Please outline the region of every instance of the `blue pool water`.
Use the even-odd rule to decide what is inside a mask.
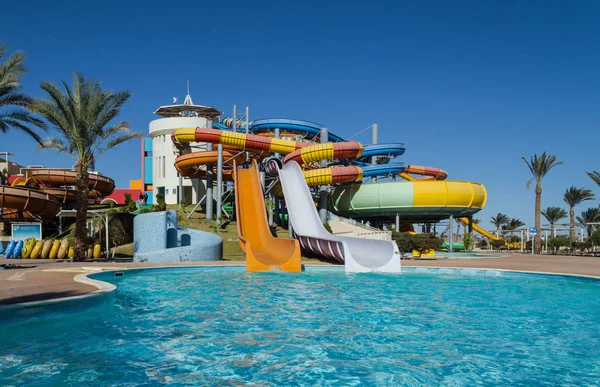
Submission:
[[[600,380],[600,283],[540,276],[496,277],[409,273],[398,275],[348,275],[338,271],[311,271],[298,274],[203,270],[195,271],[127,273],[119,279],[105,276],[118,284],[117,293],[101,304],[82,310],[46,313],[34,318],[0,321],[0,385],[54,386],[77,385],[121,386],[254,385],[335,385],[412,386],[535,385],[597,385]]]

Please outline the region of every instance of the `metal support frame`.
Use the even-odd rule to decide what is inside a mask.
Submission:
[[[449,223],[448,236],[449,246],[448,250],[451,254],[453,251],[453,240],[454,234],[453,236],[454,231],[453,230],[454,220],[453,215],[450,215],[449,219]]]
[[[212,221],[213,217],[213,187],[214,175],[213,164],[207,164],[206,192],[205,196],[206,202],[206,221]],[[213,144],[208,144],[208,151],[213,150]],[[198,206],[201,202],[201,199],[198,204]]]
[[[109,240],[109,212],[107,211],[102,212],[98,212],[91,210],[87,210],[88,218],[91,214],[93,219],[98,219],[102,220],[105,226],[105,241],[106,257],[108,260],[110,251]],[[69,215],[72,217],[76,217],[76,210],[61,210],[57,215],[62,221],[63,214]]]
[[[378,125],[379,124],[375,123],[372,126],[372,145],[377,145],[378,143]],[[375,165],[376,163],[377,165],[377,156],[373,156],[371,159],[371,164]],[[377,183],[377,177],[373,176],[371,180],[375,183],[376,181]]]
[[[179,172],[178,175],[179,179],[178,184],[178,188],[177,197],[180,210],[182,207],[181,202],[182,204],[183,194],[183,177]]]
[[[223,174],[223,144],[218,144],[217,148],[218,152],[217,161],[217,190],[216,217],[217,231],[221,223],[222,206]],[[236,131],[237,117],[237,112],[236,105],[234,105],[233,110],[232,131],[235,132]]]
[[[319,187],[319,214],[321,222],[325,224],[327,220],[328,188],[325,184]],[[329,142],[328,137],[328,128],[322,128],[320,132],[320,140],[321,144]],[[327,168],[327,160],[322,160],[320,163],[321,168]]]

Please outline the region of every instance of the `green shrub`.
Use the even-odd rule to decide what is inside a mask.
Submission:
[[[591,250],[592,246],[592,243],[590,239],[587,240],[582,242],[573,242],[572,245],[572,249],[575,251],[579,251],[577,252],[582,253],[587,250]]]
[[[487,249],[488,245],[488,241],[486,239],[482,239],[478,241],[477,240],[476,246],[479,248],[483,249]]]
[[[493,249],[495,250],[499,250],[504,247],[506,242],[504,240],[500,239],[501,240],[492,240],[490,243]]]
[[[571,244],[570,240],[566,237],[561,236],[557,237],[548,239],[548,248],[552,253],[553,254],[557,254],[558,251],[563,247],[569,247]]]
[[[463,244],[466,252],[471,251],[473,244],[473,235],[470,233],[465,233],[463,236]]]
[[[179,201],[180,206],[182,211],[184,212],[186,211],[186,207],[190,205],[191,204],[185,196],[183,196]]]
[[[125,203],[126,211],[129,212],[133,212],[137,210],[137,206],[135,202],[135,201],[132,200],[131,195],[132,194],[126,193],[124,195],[125,199]]]
[[[441,238],[437,238],[432,234],[421,233],[421,234],[412,235],[413,249],[417,252],[419,257],[424,253],[430,250],[436,250],[442,247],[443,241]]]
[[[595,245],[600,245],[600,229],[596,230],[592,233],[590,238],[591,242]]]
[[[407,232],[403,233],[402,232],[398,233],[393,233],[392,237],[396,243],[401,254],[407,254],[412,252],[414,247],[413,242],[413,235]]]
[[[323,224],[323,225],[327,232],[332,233],[332,230],[330,225],[328,221],[327,222]]]
[[[164,196],[164,194],[160,193],[159,192],[156,196],[156,200],[157,204],[154,205],[153,208],[154,211],[166,211],[167,207]]]

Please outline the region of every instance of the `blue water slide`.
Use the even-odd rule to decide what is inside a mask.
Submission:
[[[251,131],[258,133],[263,132],[272,131],[278,127],[280,130],[310,137],[314,137],[319,135],[325,126],[310,121],[286,119],[262,119],[258,120],[251,121],[250,127]],[[330,132],[328,134],[328,140],[331,142],[342,142],[346,140]]]
[[[404,172],[404,163],[398,162],[392,162],[394,163],[382,164],[367,165],[359,167],[363,170],[363,177],[368,177],[385,175],[390,174],[398,174]]]
[[[218,122],[214,121],[216,122],[213,122],[213,128],[215,129],[226,130],[230,130],[230,128],[229,128],[222,123]]]
[[[403,143],[384,143],[386,144],[381,144],[365,146],[364,150],[361,156],[361,160],[363,158],[377,156],[389,156],[394,157],[402,155],[405,151],[405,147]]]

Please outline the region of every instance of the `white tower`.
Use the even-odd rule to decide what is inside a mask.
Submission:
[[[154,197],[159,193],[164,193],[166,204],[177,204],[177,193],[179,182],[179,175],[174,165],[177,154],[177,150],[171,139],[171,135],[174,130],[180,128],[211,128],[213,121],[217,121],[222,112],[210,106],[194,105],[189,92],[189,83],[188,92],[183,103],[159,107],[154,113],[162,117],[149,123],[149,133],[152,140],[152,157],[153,161],[152,170],[152,181]],[[183,179],[183,197],[187,199],[188,203],[195,203],[203,197],[206,190],[204,183],[198,179]],[[204,144],[192,143],[191,146],[201,146]]]

